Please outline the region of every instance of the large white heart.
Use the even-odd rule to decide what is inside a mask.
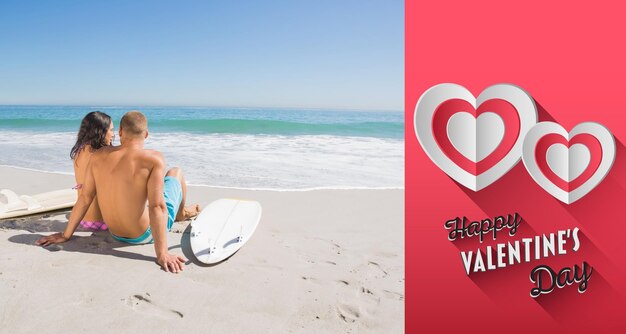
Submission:
[[[583,197],[596,187],[605,177],[612,167],[615,157],[615,140],[609,130],[599,123],[591,122],[580,123],[568,133],[561,125],[553,122],[540,122],[529,131],[524,140],[522,158],[527,170],[534,180],[545,190],[559,200],[567,204],[571,204]],[[546,152],[546,166],[541,166],[537,159],[542,159],[539,142],[543,137],[554,134],[563,137],[568,143],[576,136],[582,134],[589,135],[597,140],[601,149],[592,152],[586,145],[579,143],[571,145],[569,151],[563,143],[548,143],[549,147]],[[556,184],[560,180],[550,179],[550,173],[546,169],[551,169],[554,173],[568,184],[580,177],[579,184],[572,189],[564,189]],[[592,161],[596,162],[596,171],[590,170]],[[588,170],[588,175],[581,175]]]
[[[522,152],[523,138],[537,121],[537,113],[535,103],[531,96],[519,87],[509,84],[496,84],[485,89],[476,97],[464,87],[456,84],[444,83],[432,87],[422,94],[415,107],[414,124],[416,135],[422,147],[426,153],[437,166],[452,178],[464,186],[474,191],[480,190],[493,183],[505,174],[519,162]],[[504,100],[513,106],[519,119],[519,132],[512,147],[504,157],[487,170],[477,175],[470,173],[461,167],[442,151],[435,138],[432,121],[436,110],[444,102],[453,99],[463,100],[478,109],[483,102],[495,99]],[[461,116],[460,124],[448,124],[446,134],[457,150],[466,157],[475,163],[486,157],[498,144],[507,133],[500,135],[497,131],[486,135],[482,130],[482,117],[490,113],[483,113],[477,120],[472,115],[467,114],[475,120],[471,122],[466,116]],[[487,127],[497,129],[497,120],[487,115]],[[452,126],[456,130],[466,127],[460,138],[450,132]],[[468,142],[460,145],[460,140]]]

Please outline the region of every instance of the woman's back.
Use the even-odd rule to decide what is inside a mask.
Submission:
[[[76,183],[76,187],[79,197],[82,191],[82,184],[84,183],[85,175],[92,153],[92,149],[90,145],[85,145],[74,158],[73,163]],[[90,206],[81,223],[82,227],[94,228],[98,228],[104,223],[97,199],[97,196]]]
[[[82,120],[78,133],[76,142],[72,148],[70,155],[73,161],[75,177],[77,184],[76,188],[79,196],[82,191],[81,187],[84,182],[87,169],[92,155],[94,151],[106,146],[112,145],[114,134],[114,128],[113,123],[109,115],[98,111],[91,111]],[[80,225],[85,228],[106,230],[107,226],[104,224],[97,197],[91,204]]]

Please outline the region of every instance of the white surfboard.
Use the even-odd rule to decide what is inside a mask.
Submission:
[[[66,189],[48,192],[30,196],[23,195],[19,196],[12,191],[7,189],[2,189],[0,192],[0,198],[4,197],[6,202],[0,200],[0,219],[4,219],[25,216],[73,207],[77,199],[77,194],[76,190],[70,189]]]
[[[191,224],[190,245],[194,254],[199,261],[208,264],[213,264],[224,260],[233,254],[243,246],[250,238],[254,232],[260,220],[262,211],[260,204],[255,201],[235,199],[220,199],[213,202],[203,209],[197,217]]]

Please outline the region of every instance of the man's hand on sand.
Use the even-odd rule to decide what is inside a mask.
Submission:
[[[179,256],[166,253],[163,257],[157,258],[157,263],[162,266],[163,269],[167,272],[177,273],[184,270],[184,264],[187,260],[184,258]]]
[[[36,241],[36,244],[44,247],[49,245],[61,243],[65,242],[69,240],[68,238],[64,237],[62,233],[56,233],[49,236],[43,237]]]

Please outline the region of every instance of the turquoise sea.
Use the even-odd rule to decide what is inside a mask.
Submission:
[[[386,111],[359,111],[304,109],[189,107],[85,106],[0,106],[0,164],[52,172],[73,173],[69,152],[75,141],[81,119],[87,112],[99,110],[112,116],[116,130],[122,115],[129,110],[138,109],[148,117],[150,134],[145,146],[163,152],[170,166],[181,166],[186,172],[188,181],[192,184],[228,187],[266,189],[353,188],[402,188],[404,181],[404,116],[402,112]]]

